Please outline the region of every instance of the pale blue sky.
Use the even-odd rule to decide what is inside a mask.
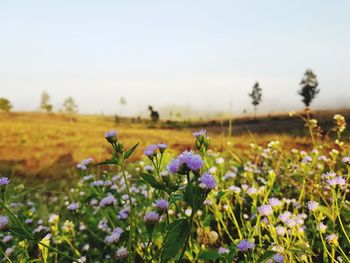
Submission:
[[[311,67],[319,78],[321,93],[314,103],[315,107],[337,107],[350,106],[350,1],[343,0],[241,1],[65,1],[0,0],[0,95],[9,98],[18,110],[33,110],[38,107],[41,91],[47,90],[57,110],[66,96],[73,96],[78,103],[80,112],[91,113],[115,113],[120,96],[125,96],[128,102],[123,111],[129,114],[139,114],[149,103],[158,108],[171,104],[188,106],[207,111],[228,110],[231,95],[234,112],[240,112],[245,108],[250,110],[250,102],[247,94],[257,79],[264,91],[261,112],[299,109],[303,106],[297,93],[299,82],[306,68]]]

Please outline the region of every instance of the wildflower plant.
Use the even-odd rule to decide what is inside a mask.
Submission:
[[[77,166],[79,180],[70,190],[45,195],[26,188],[22,185],[16,185],[7,177],[0,178],[0,250],[5,261],[12,262],[216,262],[350,262],[350,214],[349,191],[350,151],[346,140],[341,148],[333,141],[323,145],[316,145],[307,150],[286,150],[280,141],[272,141],[264,145],[252,144],[249,153],[238,157],[229,144],[223,153],[211,150],[209,138],[204,130],[193,133],[194,147],[174,156],[168,150],[168,145],[164,143],[154,143],[144,148],[144,159],[137,163],[127,162],[139,144],[127,149],[121,141],[118,133],[114,131],[105,134],[106,141],[112,146],[111,158],[97,164],[91,157],[81,161]]]

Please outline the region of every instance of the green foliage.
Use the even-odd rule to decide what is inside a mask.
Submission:
[[[63,111],[66,113],[70,114],[77,113],[77,106],[73,98],[72,97],[68,97],[68,99],[67,97],[63,103]]]
[[[9,112],[11,110],[12,106],[11,102],[8,99],[4,98],[0,98],[0,111]]]
[[[161,255],[161,262],[167,262],[176,256],[179,250],[182,246],[186,246],[186,240],[190,233],[190,225],[188,219],[184,218],[175,221],[171,224],[169,226],[167,233],[165,237],[163,248]]]
[[[40,109],[46,112],[51,112],[53,107],[51,103],[50,102],[50,98],[49,94],[45,91],[44,91],[41,96],[41,98]]]
[[[317,77],[313,72],[311,69],[307,69],[305,73],[303,78],[300,83],[301,88],[298,93],[304,98],[302,100],[306,107],[309,107],[311,103],[319,92],[321,91],[317,88],[319,83],[318,82]]]

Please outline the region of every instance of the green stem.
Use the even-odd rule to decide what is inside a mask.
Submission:
[[[128,252],[130,253],[128,258],[128,262],[130,263],[133,262],[132,240],[134,230],[134,226],[133,222],[134,218],[134,211],[133,207],[131,194],[129,186],[129,183],[126,177],[125,169],[124,164],[124,159],[121,166],[123,176],[125,183],[127,193],[129,201],[130,209],[130,216],[129,220],[130,224],[130,228],[128,242]]]

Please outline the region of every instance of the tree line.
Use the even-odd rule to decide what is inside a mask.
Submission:
[[[307,109],[320,91],[318,88],[319,83],[318,82],[317,77],[311,69],[307,69],[300,83],[300,89],[297,93],[302,97],[302,101]],[[248,94],[252,101],[251,102],[253,106],[254,110],[254,118],[255,120],[258,107],[262,101],[262,88],[257,80],[252,87],[252,91]],[[73,114],[78,112],[78,107],[75,101],[72,97],[67,97],[63,102],[61,111],[69,114]],[[46,112],[52,112],[53,106],[50,101],[50,96],[45,90],[41,95],[40,110]],[[0,111],[6,112],[10,112],[13,106],[9,100],[5,98],[0,98]],[[160,116],[158,112],[153,110],[153,106],[149,106],[150,116],[153,122],[157,122]],[[126,100],[124,97],[120,97],[120,105],[126,105]]]

